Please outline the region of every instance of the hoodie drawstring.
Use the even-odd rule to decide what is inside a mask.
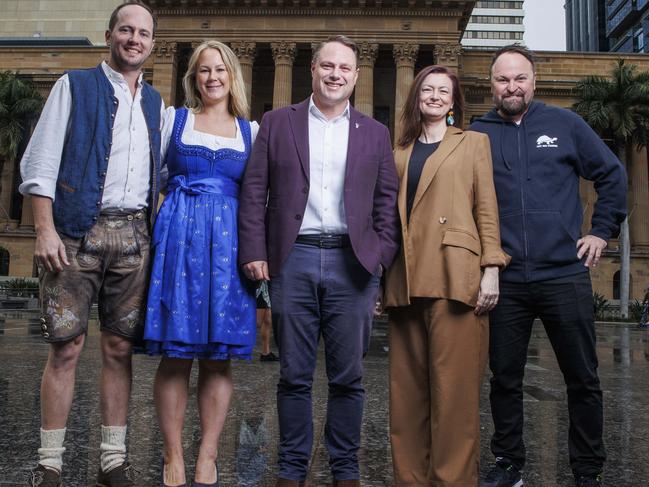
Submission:
[[[510,171],[512,171],[512,168],[507,159],[505,153],[504,148],[505,132],[505,128],[506,124],[505,123],[501,123],[500,145],[500,151],[505,167]]]

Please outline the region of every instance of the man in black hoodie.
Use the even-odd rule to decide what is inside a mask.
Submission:
[[[533,54],[521,45],[503,47],[494,54],[491,69],[491,85],[495,108],[469,127],[490,137],[503,249],[513,257],[510,264],[501,274],[500,302],[490,315],[490,366],[492,373],[490,400],[495,430],[490,446],[497,461],[479,487],[519,487],[523,485],[521,473],[525,460],[523,437],[523,377],[533,320],[538,317],[542,320],[562,371],[567,388],[570,427],[569,432],[570,463],[578,487],[600,487],[605,454],[602,437],[603,421],[602,394],[598,377],[592,289],[588,269],[597,265],[608,240],[619,233],[619,226],[626,216],[627,176],[621,163],[590,127],[574,112],[533,101],[535,86],[535,69]],[[581,238],[582,209],[579,197],[579,177],[594,181],[598,196],[593,215],[591,233]]]

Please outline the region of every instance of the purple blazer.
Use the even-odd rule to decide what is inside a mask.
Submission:
[[[240,194],[238,223],[239,229],[239,264],[255,261],[268,261],[270,276],[277,275],[291,250],[298,235],[307,203],[309,188],[309,156],[308,115],[309,99],[300,103],[265,113],[244,176]],[[400,233],[397,206],[398,179],[388,129],[378,122],[351,108],[350,113],[350,128],[344,190],[344,204],[347,227],[353,250],[359,261],[368,272],[378,275],[392,263],[399,246]]]

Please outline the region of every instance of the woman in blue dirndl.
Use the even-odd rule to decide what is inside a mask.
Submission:
[[[255,341],[255,306],[254,291],[237,266],[237,219],[239,186],[258,126],[246,120],[249,109],[238,59],[228,47],[218,41],[207,41],[197,47],[190,59],[183,81],[187,107],[167,110],[163,132],[163,147],[168,173],[167,195],[158,215],[152,238],[153,261],[145,327],[146,350],[149,354],[162,356],[156,375],[154,390],[155,404],[164,444],[162,486],[186,486],[181,436],[188,397],[188,386],[193,359],[199,362],[198,401],[202,435],[195,473],[194,486],[218,486],[217,454],[219,437],[223,427],[233,389],[230,365],[230,358],[250,359]]]

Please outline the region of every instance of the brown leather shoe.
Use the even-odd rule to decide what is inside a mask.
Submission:
[[[286,479],[278,477],[276,482],[275,487],[308,487],[309,485],[307,480],[301,481]]]
[[[98,473],[96,487],[134,487],[136,474],[134,467],[127,462],[111,470],[107,474],[100,469]]]
[[[361,480],[355,479],[351,480],[334,480],[333,485],[333,487],[359,487],[361,486],[360,481]]]
[[[61,475],[58,471],[51,469],[39,464],[39,465],[30,472],[30,477],[28,480],[29,487],[62,487]]]

